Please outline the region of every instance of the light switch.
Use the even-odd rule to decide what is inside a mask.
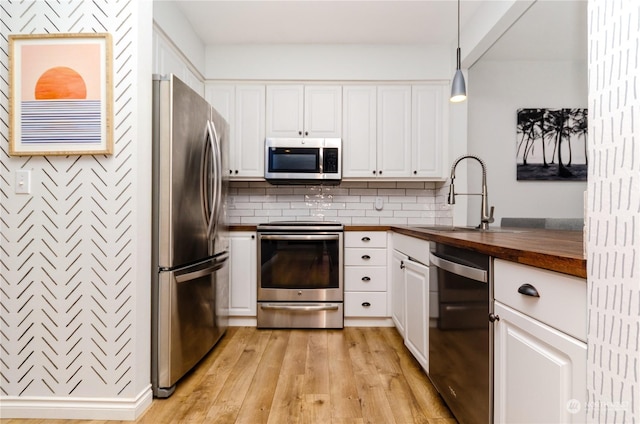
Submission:
[[[16,194],[31,194],[31,170],[16,170],[15,191]]]

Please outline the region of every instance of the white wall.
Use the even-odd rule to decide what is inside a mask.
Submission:
[[[640,94],[637,89],[640,78],[640,65],[638,58],[640,39],[640,11],[637,0],[589,0],[589,104],[593,106],[589,113],[589,134],[590,152],[593,158],[589,178],[587,231],[588,291],[587,380],[588,404],[584,405],[589,423],[640,423],[640,355],[638,348],[640,341],[640,287],[638,275],[640,268],[640,149],[638,145],[638,124],[640,120]]]
[[[147,1],[122,2],[74,0],[56,4],[55,10],[43,1],[2,3],[3,34],[78,32],[109,32],[113,42],[113,121],[114,151],[112,155],[8,156],[8,122],[9,62],[7,37],[0,37],[0,158],[1,245],[0,310],[2,315],[0,337],[0,406],[2,418],[56,418],[132,420],[138,417],[151,402],[150,371],[150,214],[151,22],[151,3]],[[32,171],[32,190],[30,194],[15,194],[15,172],[21,169]]]
[[[447,80],[451,78],[455,65],[455,52],[446,46],[390,45],[312,45],[289,44],[285,45],[226,45],[206,46],[206,79],[291,80],[353,80],[357,81],[376,80]]]
[[[161,28],[167,38],[172,41],[177,48],[183,55],[199,76],[204,75],[205,65],[205,47],[202,41],[195,33],[192,29],[190,24],[176,5],[174,1],[164,0],[153,0],[153,20],[156,24],[156,28]]]
[[[583,218],[583,194],[586,189],[586,182],[566,181],[555,182],[547,181],[516,181],[516,117],[518,108],[587,108],[587,63],[559,62],[504,62],[479,60],[469,71],[468,91],[468,153],[477,155],[486,162],[489,204],[495,206],[495,218],[498,225],[501,217],[528,217]],[[468,183],[470,192],[479,192],[481,184],[481,171],[474,160],[469,163]],[[475,195],[469,202],[467,217],[470,225],[478,224],[480,213],[480,200]]]

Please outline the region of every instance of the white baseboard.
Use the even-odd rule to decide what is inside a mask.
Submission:
[[[95,420],[117,420],[121,421],[134,420],[140,417],[152,403],[152,392],[150,384],[134,398],[91,398],[69,397],[48,397],[6,396],[0,397],[0,415],[3,419],[14,418],[49,419],[72,419]]]
[[[350,318],[344,317],[344,326],[347,327],[394,327],[395,325],[391,318],[386,318],[382,317],[378,318]]]
[[[257,318],[255,317],[229,317],[229,326],[232,327],[256,327],[257,325]]]

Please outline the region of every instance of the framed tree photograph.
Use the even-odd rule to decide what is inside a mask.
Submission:
[[[112,51],[112,42],[110,34],[78,34],[9,35],[9,85],[10,89],[9,132],[9,154],[18,156],[37,155],[107,155],[113,153]]]
[[[543,180],[586,181],[588,164],[587,157],[587,124],[588,110],[583,108],[565,108],[559,109],[537,108],[517,109],[517,180]]]

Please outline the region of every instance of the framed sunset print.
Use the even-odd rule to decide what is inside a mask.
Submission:
[[[112,42],[110,34],[80,34],[9,35],[10,137],[9,154],[18,156],[37,155],[107,155],[113,153]]]

